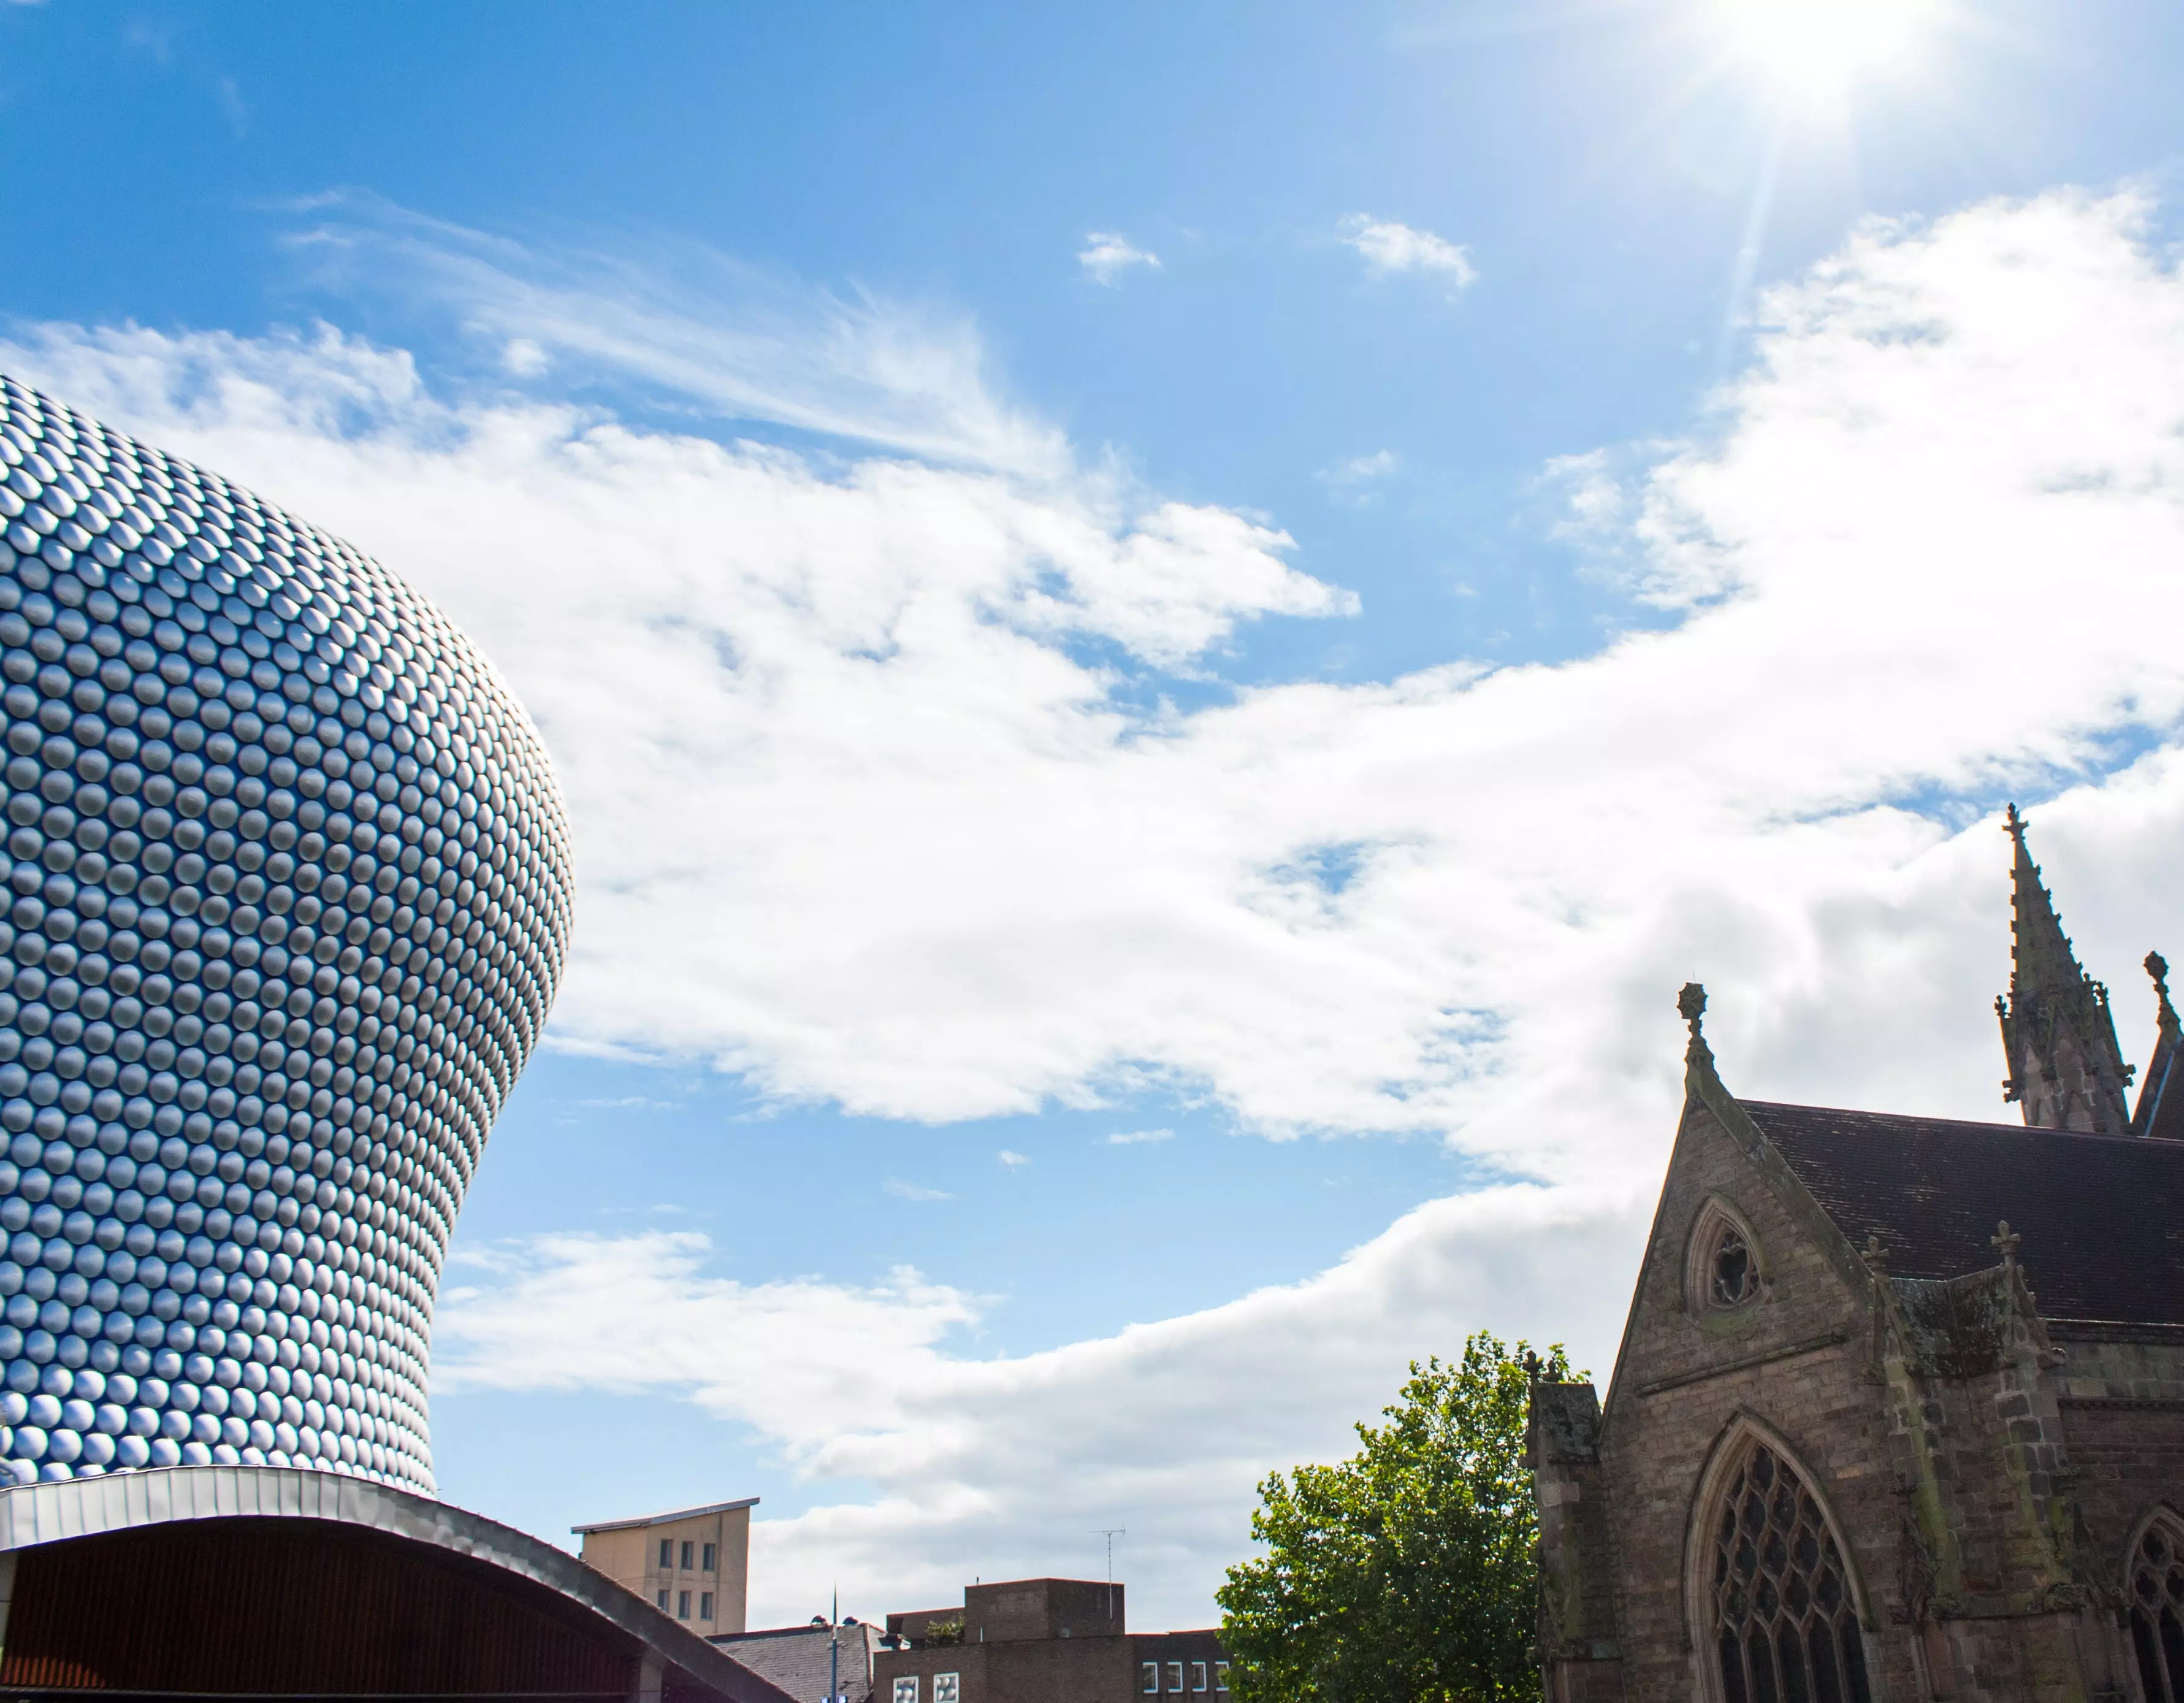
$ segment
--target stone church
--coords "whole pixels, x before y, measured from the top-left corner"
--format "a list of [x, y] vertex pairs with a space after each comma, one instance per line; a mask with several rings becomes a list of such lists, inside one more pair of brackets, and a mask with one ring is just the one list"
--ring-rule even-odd
[[2158, 955], [2146, 960], [2159, 997], [2158, 1036], [2133, 1107], [2105, 988], [2080, 969], [2012, 810], [2015, 935], [2010, 991], [1997, 1005], [2020, 1126], [1743, 1101], [1725, 1089], [1700, 1028], [1703, 991], [1689, 986], [1680, 1005], [1691, 1027], [1685, 1108], [1604, 1409], [1590, 1384], [1534, 1382], [1529, 1427], [1542, 1561], [1540, 1649], [1549, 1703], [2184, 1702], [2184, 1036]]

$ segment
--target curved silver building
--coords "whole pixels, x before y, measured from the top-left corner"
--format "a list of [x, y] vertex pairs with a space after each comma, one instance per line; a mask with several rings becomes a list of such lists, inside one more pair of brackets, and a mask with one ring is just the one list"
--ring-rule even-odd
[[0, 379], [0, 733], [5, 740], [0, 1013], [0, 1482], [187, 1463], [295, 1464], [432, 1489], [425, 1387], [431, 1309], [450, 1230], [487, 1135], [547, 1016], [568, 935], [571, 885], [565, 822], [540, 739], [477, 650], [413, 590], [355, 550], [227, 483]]

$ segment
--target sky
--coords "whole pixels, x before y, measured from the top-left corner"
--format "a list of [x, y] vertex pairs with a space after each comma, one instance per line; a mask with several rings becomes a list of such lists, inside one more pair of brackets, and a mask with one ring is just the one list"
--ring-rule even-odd
[[1556, 1343], [1606, 1376], [1680, 1103], [1680, 984], [1701, 980], [1724, 1078], [1747, 1097], [2006, 1120], [1992, 1002], [2008, 977], [2007, 801], [2017, 801], [2090, 972], [2112, 984], [2127, 1057], [2151, 1048], [2145, 950], [2184, 951], [2184, 282], [2176, 273], [2184, 14], [2152, 0], [1366, 0], [1340, 7], [652, 4], [315, 8], [0, 3], [0, 138], [14, 208], [0, 288], [0, 371], [226, 475], [356, 543], [438, 602], [493, 657], [545, 735], [577, 846], [575, 946], [547, 1036], [496, 1128], [458, 1227], [433, 1329], [432, 1445], [445, 1498], [565, 1544], [572, 1524], [756, 1494], [751, 1624], [946, 1604], [972, 1578], [1103, 1574], [1106, 1527], [1139, 1628], [1206, 1625], [1267, 1473], [1345, 1455], [1417, 1358], [1457, 1354], [1469, 1332]]

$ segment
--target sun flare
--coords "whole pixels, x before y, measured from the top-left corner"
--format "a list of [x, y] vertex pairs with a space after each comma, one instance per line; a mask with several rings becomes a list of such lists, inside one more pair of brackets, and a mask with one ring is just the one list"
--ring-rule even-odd
[[1838, 92], [1860, 73], [1885, 67], [1904, 58], [1936, 8], [1936, 0], [1715, 0], [1715, 4], [1739, 50], [1780, 82], [1797, 92], [1814, 96]]

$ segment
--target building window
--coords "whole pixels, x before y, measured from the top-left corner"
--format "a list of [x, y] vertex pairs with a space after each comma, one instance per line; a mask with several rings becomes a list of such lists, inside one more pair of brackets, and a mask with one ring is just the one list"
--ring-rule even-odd
[[662, 1571], [672, 1567], [672, 1542], [668, 1539], [661, 1539], [659, 1543], [658, 1550], [659, 1559], [658, 1565]]
[[1219, 1693], [1228, 1693], [1229, 1689], [1228, 1680], [1229, 1662], [1220, 1660], [1214, 1664], [1215, 1689]]
[[701, 1620], [709, 1622], [714, 1619], [714, 1597], [712, 1592], [701, 1593], [699, 1616]]
[[1141, 1663], [1142, 1690], [1145, 1695], [1157, 1695], [1160, 1689], [1159, 1676], [1159, 1663], [1152, 1661]]
[[681, 1544], [680, 1565], [682, 1569], [688, 1570], [693, 1567], [694, 1544], [687, 1541]]
[[1723, 1198], [1710, 1198], [1700, 1211], [1692, 1229], [1686, 1259], [1686, 1293], [1690, 1308], [1696, 1315], [1738, 1311], [1767, 1298], [1767, 1276], [1758, 1243], [1740, 1214]]
[[690, 1617], [691, 1594], [686, 1590], [679, 1593], [677, 1613], [678, 1618], [688, 1621]]
[[660, 1589], [656, 1594], [656, 1605], [663, 1613], [668, 1610], [670, 1593], [666, 1589]]
[[897, 1677], [894, 1681], [892, 1695], [893, 1703], [919, 1703], [919, 1678], [914, 1674]]
[[1840, 1549], [1814, 1494], [1787, 1461], [1763, 1443], [1754, 1443], [1744, 1465], [1730, 1479], [1713, 1529], [1712, 1586], [1714, 1641], [1724, 1703], [1871, 1703], [1861, 1635]]
[[960, 1675], [956, 1672], [937, 1673], [933, 1676], [933, 1703], [960, 1703]]
[[1168, 1678], [1167, 1689], [1171, 1693], [1180, 1693], [1184, 1690], [1183, 1676], [1183, 1663], [1179, 1661], [1172, 1661], [1167, 1664]]
[[716, 1545], [708, 1543], [703, 1545], [702, 1558], [702, 1571], [710, 1574], [716, 1571]]
[[1200, 1693], [1206, 1692], [1208, 1689], [1207, 1664], [1203, 1661], [1195, 1661], [1191, 1664], [1192, 1672], [1191, 1691]]
[[2131, 1637], [2147, 1703], [2184, 1703], [2184, 1527], [2159, 1519], [2144, 1534], [2133, 1558], [2126, 1588]]
[[1724, 1226], [1712, 1255], [1709, 1301], [1713, 1307], [1726, 1309], [1741, 1307], [1757, 1295], [1758, 1288], [1758, 1265], [1741, 1231], [1733, 1226]]

